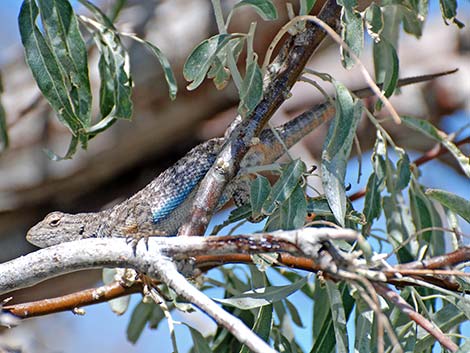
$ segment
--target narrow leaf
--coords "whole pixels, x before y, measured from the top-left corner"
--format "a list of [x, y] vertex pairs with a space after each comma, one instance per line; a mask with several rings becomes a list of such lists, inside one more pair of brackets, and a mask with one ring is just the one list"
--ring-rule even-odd
[[[351, 7], [345, 6], [343, 10], [342, 19], [343, 26], [342, 27], [342, 38], [347, 44], [354, 54], [358, 57], [360, 56], [364, 46], [364, 33], [363, 22], [360, 14]], [[342, 64], [346, 69], [350, 69], [354, 66], [355, 62], [348, 52], [341, 47]]]
[[270, 214], [276, 209], [278, 205], [282, 204], [292, 193], [297, 186], [302, 176], [306, 170], [305, 164], [300, 160], [295, 160], [290, 163], [283, 172], [281, 176], [278, 180], [273, 187], [269, 196], [264, 203], [262, 209], [264, 214]]
[[369, 230], [372, 223], [374, 219], [378, 219], [381, 213], [381, 205], [380, 184], [381, 182], [374, 171], [370, 176], [366, 187], [366, 191], [364, 205], [363, 213], [366, 219], [367, 223], [363, 228], [363, 234], [366, 234]]
[[87, 18], [86, 23], [97, 29], [93, 33], [94, 40], [100, 52], [99, 70], [101, 83], [100, 92], [100, 110], [103, 118], [110, 116], [117, 119], [131, 119], [132, 115], [132, 102], [131, 98], [132, 88], [132, 82], [130, 74], [130, 61], [127, 50], [124, 47], [118, 34], [113, 28], [108, 25], [109, 19], [101, 23]]
[[336, 114], [335, 119], [330, 126], [326, 140], [323, 148], [321, 169], [322, 175], [322, 182], [328, 202], [337, 220], [343, 227], [346, 213], [346, 195], [344, 186], [347, 162], [351, 149], [356, 129], [361, 117], [363, 107], [360, 101], [354, 102], [351, 95], [344, 85], [335, 81], [335, 86], [337, 94], [336, 103]]
[[297, 229], [303, 227], [304, 225], [307, 214], [307, 204], [304, 191], [299, 183], [294, 190], [289, 198], [281, 205], [280, 210], [280, 229], [287, 230]]
[[150, 318], [155, 304], [140, 302], [135, 308], [131, 316], [127, 329], [127, 338], [131, 343], [136, 343], [146, 325]]
[[64, 156], [60, 156], [55, 153], [54, 152], [47, 149], [43, 149], [44, 153], [48, 156], [48, 158], [54, 161], [59, 161], [69, 159], [75, 154], [78, 143], [78, 138], [74, 136], [72, 136], [68, 149]]
[[255, 108], [262, 98], [263, 90], [263, 80], [261, 70], [255, 60], [248, 66], [246, 74], [241, 86], [240, 93], [240, 101], [238, 109], [239, 115], [245, 116], [251, 112]]
[[470, 222], [470, 201], [452, 193], [443, 190], [435, 189], [427, 189], [425, 194], [431, 197], [439, 202], [443, 205], [459, 215], [468, 222]]
[[400, 149], [399, 148], [397, 152], [400, 157], [397, 163], [396, 169], [395, 184], [394, 186], [396, 191], [401, 191], [406, 188], [409, 184], [411, 177], [411, 173], [409, 156], [405, 152]]
[[[380, 36], [380, 42], [375, 42], [373, 46], [374, 67], [376, 79], [376, 81], [384, 84], [383, 90], [388, 94], [392, 94], [395, 88], [394, 78], [398, 72], [398, 62], [396, 61], [397, 57], [395, 48], [398, 48], [398, 39], [402, 17], [400, 12], [398, 6], [382, 6], [383, 18], [383, 30]], [[378, 101], [377, 108], [381, 107]]]
[[283, 286], [274, 286], [259, 288], [255, 291], [251, 290], [239, 295], [224, 299], [220, 299], [214, 298], [215, 301], [244, 310], [252, 309], [258, 307], [271, 304], [280, 300], [284, 299], [304, 286], [308, 282], [308, 277], [304, 277], [292, 284]]
[[339, 353], [349, 353], [348, 340], [347, 329], [346, 327], [347, 321], [341, 293], [337, 285], [331, 281], [326, 281], [326, 287], [329, 298], [331, 312], [336, 341], [336, 351]]
[[[417, 231], [427, 228], [442, 228], [442, 221], [432, 201], [424, 194], [422, 186], [415, 181], [413, 181], [409, 190], [410, 206], [413, 222]], [[445, 251], [445, 242], [444, 233], [440, 230], [437, 229], [424, 232], [420, 235], [430, 246], [429, 256], [436, 256], [443, 255]]]
[[[267, 305], [260, 308], [254, 325], [252, 331], [258, 335], [262, 339], [265, 341], [268, 341], [272, 327], [273, 319], [273, 305]], [[252, 352], [244, 345], [240, 351], [240, 353], [247, 353]]]
[[462, 28], [465, 26], [463, 23], [456, 19], [457, 11], [457, 1], [455, 0], [440, 0], [440, 5], [441, 13], [445, 23], [448, 24], [447, 20], [449, 20], [455, 24], [460, 28]]
[[393, 194], [390, 196], [385, 196], [383, 199], [383, 208], [386, 219], [387, 235], [391, 243], [395, 247], [401, 247], [396, 254], [400, 263], [404, 263], [413, 261], [414, 257], [408, 249], [408, 246], [402, 247], [401, 246], [415, 231], [411, 220], [411, 216], [409, 210], [405, 204], [402, 194]]
[[366, 22], [366, 28], [369, 34], [374, 40], [378, 40], [383, 29], [384, 24], [383, 21], [383, 14], [381, 8], [377, 4], [373, 3], [366, 9], [364, 18]]
[[197, 353], [212, 353], [212, 349], [210, 347], [208, 343], [208, 339], [203, 336], [199, 331], [193, 328], [190, 325], [186, 324], [185, 325], [189, 328], [194, 345], [193, 350]]
[[183, 70], [183, 75], [187, 81], [191, 82], [187, 87], [188, 90], [194, 90], [202, 83], [212, 64], [217, 53], [228, 43], [231, 38], [237, 38], [229, 34], [219, 34], [203, 41], [191, 52], [185, 63]]
[[[433, 324], [438, 327], [443, 332], [447, 332], [461, 323], [468, 320], [464, 312], [452, 304], [445, 305], [431, 317]], [[435, 337], [423, 330], [423, 334], [419, 338], [416, 344], [415, 352], [424, 352], [435, 344]]]
[[142, 39], [138, 37], [133, 35], [129, 35], [129, 37], [141, 43], [157, 58], [161, 65], [164, 73], [165, 79], [168, 85], [170, 99], [173, 100], [176, 98], [177, 90], [177, 83], [172, 69], [170, 63], [168, 59], [159, 48], [154, 45], [148, 41]]
[[423, 26], [427, 16], [428, 8], [427, 6], [415, 6], [414, 4], [410, 3], [411, 6], [400, 5], [400, 9], [403, 17], [403, 29], [408, 33], [413, 35], [419, 39], [422, 35]]
[[[74, 135], [78, 136], [85, 126], [75, 113], [72, 105], [73, 101], [72, 97], [69, 95], [70, 91], [60, 66], [54, 54], [35, 23], [39, 13], [35, 2], [31, 0], [25, 0], [22, 4], [18, 20], [20, 29], [21, 38], [25, 51], [26, 60], [41, 91], [61, 120], [71, 131]], [[82, 143], [86, 142], [82, 139]]]
[[264, 203], [269, 195], [271, 188], [271, 186], [268, 179], [263, 176], [258, 175], [256, 179], [251, 183], [250, 197], [252, 209], [252, 219], [258, 219], [262, 214], [261, 210]]
[[[321, 287], [318, 280], [315, 283], [315, 290], [314, 301], [315, 299], [313, 322], [313, 333], [314, 343], [311, 352], [332, 352], [336, 344], [335, 334], [335, 330], [332, 317], [331, 308], [329, 301], [329, 296], [326, 289]], [[352, 310], [355, 302], [349, 293], [348, 287], [343, 282], [338, 286], [342, 297], [342, 301], [346, 318], [347, 320]]]
[[[374, 43], [373, 50], [376, 77], [383, 85], [382, 90], [386, 97], [390, 97], [395, 90], [399, 76], [399, 62], [396, 50], [390, 42], [385, 37], [381, 37], [380, 41]], [[379, 103], [377, 107], [382, 107]]]
[[69, 88], [69, 93], [75, 115], [81, 120], [83, 126], [88, 127], [91, 121], [91, 107], [92, 99], [88, 71], [87, 53], [85, 43], [80, 32], [77, 19], [68, 0], [56, 0], [52, 1], [44, 0], [38, 0], [43, 25], [47, 38], [47, 40], [60, 66], [61, 72], [65, 82]]
[[408, 116], [403, 116], [402, 121], [410, 127], [422, 133], [436, 141], [442, 143], [456, 159], [460, 165], [465, 174], [470, 178], [470, 158], [465, 156], [459, 149], [456, 145], [449, 140], [447, 135], [442, 131], [433, 126], [430, 122], [412, 117]]
[[290, 300], [286, 299], [284, 301], [289, 312], [293, 322], [298, 326], [303, 328], [304, 326], [302, 322], [302, 318], [298, 311], [296, 307]]
[[357, 307], [356, 314], [356, 327], [354, 348], [354, 352], [369, 352], [371, 349], [372, 336], [373, 328], [373, 323], [374, 317], [372, 309], [370, 309], [364, 301], [359, 298], [356, 302]]
[[241, 206], [231, 211], [231, 212], [227, 220], [225, 220], [222, 224], [215, 226], [212, 232], [213, 235], [216, 234], [223, 228], [230, 224], [235, 222], [244, 220], [248, 218], [252, 213], [250, 204], [246, 204], [246, 205]]
[[249, 6], [253, 7], [258, 14], [265, 20], [277, 20], [278, 16], [276, 8], [270, 0], [242, 0], [233, 7], [236, 8], [243, 6]]

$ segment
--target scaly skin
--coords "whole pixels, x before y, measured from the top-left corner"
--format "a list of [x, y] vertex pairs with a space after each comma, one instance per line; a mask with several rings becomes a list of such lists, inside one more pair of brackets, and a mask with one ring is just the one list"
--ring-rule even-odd
[[[125, 237], [135, 244], [139, 239], [151, 236], [164, 236], [175, 235], [180, 227], [187, 219], [190, 214], [196, 187], [212, 165], [222, 146], [223, 139], [215, 138], [198, 145], [174, 165], [163, 172], [143, 189], [125, 201], [109, 209], [94, 213], [67, 214], [60, 212], [52, 212], [27, 232], [27, 240], [38, 247], [46, 247], [70, 241], [93, 237]], [[259, 142], [252, 146], [242, 161], [240, 172], [236, 178], [229, 183], [219, 203], [219, 208], [232, 197], [238, 205], [248, 201], [249, 181], [244, 174], [245, 167], [259, 166], [272, 163], [284, 154], [284, 147], [269, 128], [260, 133]], [[318, 126], [334, 116], [335, 108], [329, 101], [316, 106], [276, 129], [285, 146], [289, 148]], [[455, 70], [414, 77], [399, 80], [398, 87], [425, 81], [456, 72]], [[368, 88], [355, 91], [358, 97], [364, 98], [373, 94]]]
[[[174, 165], [163, 172], [144, 188], [125, 201], [101, 212], [72, 214], [53, 212], [47, 215], [44, 219], [29, 230], [26, 237], [29, 242], [40, 247], [46, 247], [74, 240], [93, 237], [125, 237], [134, 243], [140, 239], [150, 236], [159, 236], [175, 235], [189, 215], [196, 187], [213, 163], [223, 143], [223, 139], [215, 138], [198, 145]], [[290, 147], [319, 125], [334, 116], [335, 109], [330, 103], [323, 103], [276, 129], [287, 147]], [[266, 129], [260, 134], [259, 143], [252, 146], [242, 162], [242, 168], [272, 163], [285, 153], [284, 148], [270, 129]], [[227, 187], [219, 206], [221, 206], [233, 196], [237, 203], [241, 204], [247, 200], [249, 187], [248, 179], [238, 175]]]

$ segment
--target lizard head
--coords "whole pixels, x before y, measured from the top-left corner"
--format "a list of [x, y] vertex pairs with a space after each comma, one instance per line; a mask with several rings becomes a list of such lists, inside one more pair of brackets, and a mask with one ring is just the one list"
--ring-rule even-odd
[[91, 227], [94, 222], [89, 218], [93, 218], [87, 214], [70, 214], [59, 212], [51, 212], [44, 219], [34, 226], [27, 232], [26, 239], [31, 243], [39, 247], [46, 247], [70, 241], [93, 236]]

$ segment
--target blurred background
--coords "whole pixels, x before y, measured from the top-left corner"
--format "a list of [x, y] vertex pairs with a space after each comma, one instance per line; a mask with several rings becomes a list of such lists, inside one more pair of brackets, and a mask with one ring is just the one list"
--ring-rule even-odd
[[[237, 94], [232, 84], [218, 92], [209, 81], [193, 92], [186, 91], [181, 72], [184, 61], [196, 44], [216, 33], [217, 29], [209, 0], [138, 1], [129, 0], [116, 25], [122, 31], [135, 33], [157, 45], [169, 59], [179, 82], [179, 92], [176, 101], [170, 102], [160, 65], [143, 47], [134, 42], [125, 42], [130, 52], [134, 87], [134, 113], [132, 122], [122, 121], [92, 140], [87, 151], [79, 151], [71, 160], [55, 162], [49, 160], [42, 149], [47, 148], [59, 154], [65, 153], [70, 137], [68, 131], [58, 123], [47, 103], [42, 97], [24, 61], [18, 30], [17, 19], [22, 0], [7, 0], [0, 3], [0, 63], [4, 92], [1, 98], [6, 111], [11, 146], [0, 155], [0, 261], [4, 262], [34, 250], [24, 239], [27, 230], [51, 211], [78, 212], [99, 210], [121, 201], [140, 189], [197, 143], [212, 137], [222, 135], [227, 125], [236, 114]], [[470, 120], [470, 31], [443, 24], [436, 1], [431, 4], [430, 14], [421, 40], [402, 33], [399, 51], [402, 78], [459, 68], [456, 74], [427, 83], [405, 88], [392, 102], [399, 112], [427, 119], [449, 134], [467, 126], [460, 139], [468, 135]], [[116, 317], [106, 303], [85, 308], [87, 315], [79, 317], [67, 312], [24, 321], [19, 327], [10, 330], [0, 329], [0, 352], [7, 347], [23, 352], [156, 352], [171, 352], [167, 326], [163, 322], [156, 331], [146, 329], [135, 346], [127, 342], [125, 334], [130, 313]], [[35, 287], [8, 294], [16, 303], [52, 297], [95, 286], [100, 281], [101, 270], [76, 273], [45, 282]], [[470, 184], [451, 157], [444, 156], [423, 167], [421, 182], [426, 186], [443, 188], [470, 200]], [[255, 48], [261, 59], [270, 42], [287, 17], [283, 1], [274, 1], [281, 17], [277, 22], [263, 22], [250, 8], [241, 8], [232, 19], [231, 32], [247, 32], [250, 22], [258, 21]], [[327, 72], [353, 89], [366, 86], [358, 70], [345, 71], [339, 61], [338, 46], [327, 40], [308, 66], [316, 70]], [[322, 100], [322, 95], [306, 83], [297, 83], [292, 98], [286, 101], [273, 119], [276, 126]], [[412, 152], [413, 159], [434, 146], [432, 141], [405, 127], [389, 124], [387, 128], [397, 144]], [[293, 155], [302, 157], [310, 165], [317, 164], [327, 127], [322, 126], [294, 148]], [[375, 141], [375, 131], [367, 119], [359, 126], [358, 135], [363, 153], [363, 175], [369, 174], [370, 149]], [[186, 321], [209, 332], [216, 326], [201, 314], [182, 317], [177, 312], [174, 319]], [[367, 180], [356, 181], [358, 160], [354, 156], [348, 170], [348, 180], [352, 186], [351, 193], [363, 188]], [[186, 327], [178, 325], [176, 332], [181, 351], [186, 352], [192, 343]], [[96, 69], [97, 55], [90, 49], [90, 75], [96, 93], [98, 86]], [[458, 13], [460, 21], [469, 24], [470, 2], [461, 0]], [[366, 49], [361, 59], [372, 73], [370, 42], [366, 42]], [[296, 328], [295, 334], [309, 336], [311, 324], [302, 329]], [[104, 10], [109, 8], [112, 1], [94, 1]], [[225, 209], [212, 223], [220, 223], [228, 213]], [[298, 340], [306, 350], [310, 343], [307, 338]], [[229, 8], [237, 1], [223, 1], [224, 7]], [[131, 307], [140, 300], [140, 295], [134, 295]], [[82, 7], [72, 2], [78, 13], [84, 12]], [[360, 200], [353, 205], [360, 211], [363, 205]], [[470, 227], [464, 225], [463, 232], [470, 235]], [[461, 149], [470, 154], [468, 145]]]

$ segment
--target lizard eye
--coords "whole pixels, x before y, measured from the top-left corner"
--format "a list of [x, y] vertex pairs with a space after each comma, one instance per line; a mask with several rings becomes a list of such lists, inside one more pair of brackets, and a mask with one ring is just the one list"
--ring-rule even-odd
[[52, 219], [49, 223], [50, 226], [55, 227], [59, 225], [60, 223], [60, 218], [54, 218], [56, 219]]

